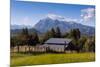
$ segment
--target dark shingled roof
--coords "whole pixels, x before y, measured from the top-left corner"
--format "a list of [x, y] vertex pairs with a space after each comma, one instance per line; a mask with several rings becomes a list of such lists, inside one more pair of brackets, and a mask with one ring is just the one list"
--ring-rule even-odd
[[67, 44], [71, 42], [72, 40], [73, 39], [61, 38], [51, 38], [45, 42], [45, 44], [49, 44], [47, 43], [52, 44], [65, 44], [66, 43]]

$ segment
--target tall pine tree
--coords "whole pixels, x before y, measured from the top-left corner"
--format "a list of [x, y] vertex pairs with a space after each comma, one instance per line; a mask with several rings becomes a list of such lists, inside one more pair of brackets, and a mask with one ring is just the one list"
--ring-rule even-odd
[[59, 27], [57, 27], [56, 30], [56, 36], [57, 38], [61, 38], [61, 32]]

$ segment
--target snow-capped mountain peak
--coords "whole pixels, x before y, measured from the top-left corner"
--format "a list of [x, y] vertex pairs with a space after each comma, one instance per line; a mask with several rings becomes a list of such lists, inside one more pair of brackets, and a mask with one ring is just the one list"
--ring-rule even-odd
[[49, 14], [47, 15], [46, 16], [46, 17], [51, 19], [54, 20], [59, 20], [64, 21], [65, 19], [65, 18], [59, 15], [53, 14]]
[[73, 22], [77, 22], [77, 19], [70, 18], [61, 16], [60, 15], [52, 14], [47, 14], [44, 19], [48, 19], [61, 21], [70, 22], [70, 23]]

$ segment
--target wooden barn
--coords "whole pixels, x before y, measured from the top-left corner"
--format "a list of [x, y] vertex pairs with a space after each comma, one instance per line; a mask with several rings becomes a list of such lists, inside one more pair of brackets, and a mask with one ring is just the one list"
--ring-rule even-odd
[[45, 50], [50, 50], [58, 52], [65, 52], [65, 49], [68, 49], [66, 48], [71, 46], [71, 43], [72, 39], [62, 38], [51, 38], [45, 42], [44, 45], [47, 49]]

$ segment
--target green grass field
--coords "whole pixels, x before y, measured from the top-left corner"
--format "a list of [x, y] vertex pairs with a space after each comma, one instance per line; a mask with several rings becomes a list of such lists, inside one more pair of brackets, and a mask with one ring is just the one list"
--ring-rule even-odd
[[78, 53], [64, 54], [43, 54], [39, 55], [25, 54], [15, 53], [11, 53], [11, 66], [21, 66], [32, 65], [36, 65], [40, 64], [38, 65], [43, 64], [54, 64], [63, 63], [67, 63], [82, 62], [86, 62], [95, 61], [95, 54], [93, 53]]

